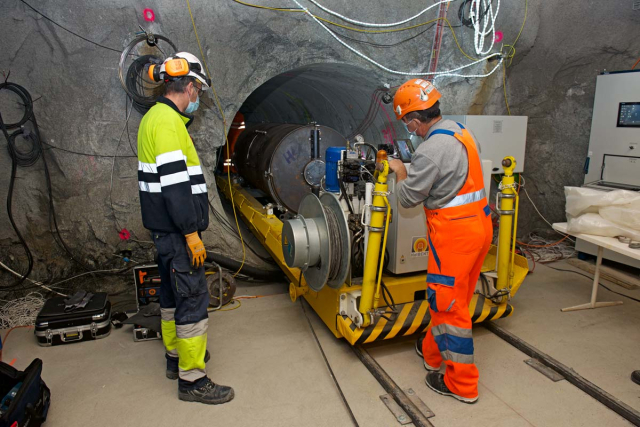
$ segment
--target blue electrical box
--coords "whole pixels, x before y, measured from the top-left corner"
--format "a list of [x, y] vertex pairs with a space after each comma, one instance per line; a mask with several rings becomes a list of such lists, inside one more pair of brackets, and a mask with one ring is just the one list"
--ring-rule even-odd
[[342, 153], [345, 149], [344, 147], [330, 147], [326, 149], [325, 159], [326, 163], [325, 184], [325, 190], [331, 192], [336, 193], [340, 193], [340, 188], [338, 174], [338, 163], [341, 159]]

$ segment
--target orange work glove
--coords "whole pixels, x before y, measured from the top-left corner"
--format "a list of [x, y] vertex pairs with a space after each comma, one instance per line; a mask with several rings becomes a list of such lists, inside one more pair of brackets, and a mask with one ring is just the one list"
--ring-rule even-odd
[[203, 243], [200, 238], [197, 232], [186, 235], [185, 236], [187, 244], [187, 251], [192, 261], [193, 266], [197, 268], [203, 265], [206, 258], [206, 250]]

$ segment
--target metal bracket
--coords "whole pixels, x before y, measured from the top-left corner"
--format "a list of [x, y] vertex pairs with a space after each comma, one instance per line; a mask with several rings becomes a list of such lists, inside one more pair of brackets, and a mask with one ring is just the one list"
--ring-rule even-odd
[[555, 382], [557, 382], [565, 379], [565, 377], [559, 373], [552, 369], [546, 366], [536, 359], [532, 358], [524, 361], [525, 363], [533, 368], [548, 378]]
[[387, 212], [388, 208], [385, 206], [373, 206], [373, 205], [370, 207], [372, 211], [385, 212]]
[[90, 330], [93, 338], [95, 339], [96, 338], [98, 329], [96, 323], [94, 322], [92, 322], [90, 326]]
[[367, 227], [370, 225], [365, 222], [365, 213], [368, 207], [370, 209], [374, 206], [370, 204], [364, 204], [361, 209], [361, 224], [362, 226]]
[[504, 194], [500, 192], [499, 191], [496, 195], [496, 211], [501, 215], [514, 215], [515, 213], [515, 209], [511, 210], [501, 210], [499, 206], [500, 206], [500, 202], [502, 198], [509, 199], [515, 199], [517, 195], [513, 194]]
[[49, 329], [47, 329], [45, 333], [45, 337], [47, 341], [48, 344], [52, 344], [52, 338], [53, 334], [51, 330]]
[[349, 317], [356, 326], [359, 327], [363, 324], [363, 318], [362, 313], [359, 312], [358, 307], [358, 298], [362, 295], [360, 290], [350, 292], [344, 293], [340, 295], [340, 313], [341, 315]]
[[[402, 408], [398, 405], [390, 394], [380, 395], [380, 398], [397, 420], [399, 424], [404, 425], [411, 424], [412, 420]], [[435, 416], [434, 412], [423, 402], [411, 388], [403, 390], [407, 396], [418, 408], [426, 418], [431, 418]]]

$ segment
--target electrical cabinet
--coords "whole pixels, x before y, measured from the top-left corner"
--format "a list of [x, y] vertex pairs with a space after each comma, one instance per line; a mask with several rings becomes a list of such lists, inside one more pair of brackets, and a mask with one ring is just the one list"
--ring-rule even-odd
[[[395, 173], [388, 176], [388, 183], [390, 194], [388, 198], [393, 214], [388, 233], [387, 249], [389, 254], [389, 262], [388, 269], [395, 274], [411, 273], [418, 271], [427, 271], [428, 247], [425, 212], [422, 204], [412, 208], [404, 208], [399, 202], [395, 191], [396, 183]], [[488, 198], [491, 179], [492, 162], [488, 160], [482, 160], [485, 187]]]
[[[640, 70], [601, 74], [597, 78], [588, 155], [584, 167], [584, 186], [610, 192], [614, 189], [640, 190]], [[603, 254], [604, 258], [640, 268], [640, 261], [606, 249]], [[597, 255], [597, 247], [580, 239], [576, 239], [576, 250], [593, 255]]]
[[505, 156], [514, 156], [517, 164], [514, 172], [519, 173], [523, 172], [525, 163], [525, 152], [528, 117], [524, 116], [453, 115], [452, 115], [442, 117], [463, 124], [473, 135], [480, 146], [482, 159], [490, 160], [493, 164], [490, 174], [500, 174], [504, 173], [501, 163]]

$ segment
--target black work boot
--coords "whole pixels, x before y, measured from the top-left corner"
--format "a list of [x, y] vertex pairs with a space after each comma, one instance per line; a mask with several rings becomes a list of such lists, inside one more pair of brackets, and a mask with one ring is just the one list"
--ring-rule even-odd
[[233, 388], [213, 383], [209, 378], [206, 378], [205, 383], [198, 388], [192, 389], [183, 389], [179, 388], [179, 399], [184, 401], [197, 402], [208, 404], [222, 404], [231, 401], [234, 397], [234, 392]]
[[427, 374], [425, 379], [426, 385], [434, 391], [442, 395], [449, 396], [453, 397], [458, 400], [465, 403], [472, 404], [478, 400], [478, 395], [474, 398], [469, 398], [457, 395], [449, 390], [444, 381], [444, 375], [438, 372], [431, 372]]
[[632, 381], [640, 385], [640, 370], [637, 370], [632, 372], [631, 377]]
[[415, 346], [416, 353], [422, 358], [423, 358], [422, 345], [423, 347], [423, 341], [425, 337], [423, 336], [417, 340]]
[[[166, 376], [168, 379], [175, 380], [179, 378], [179, 374], [178, 359], [167, 356], [167, 363]], [[204, 362], [207, 363], [210, 359], [210, 354], [207, 349], [205, 353]]]

